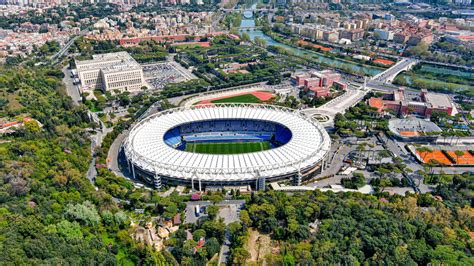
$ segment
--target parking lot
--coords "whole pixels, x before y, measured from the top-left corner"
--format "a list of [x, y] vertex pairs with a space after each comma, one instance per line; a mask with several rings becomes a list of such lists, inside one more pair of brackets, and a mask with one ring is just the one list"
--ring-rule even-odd
[[[220, 206], [218, 216], [219, 217], [223, 218], [226, 225], [235, 221], [239, 221], [240, 214], [240, 210], [244, 207], [245, 201], [243, 200], [224, 200], [215, 205]], [[196, 224], [199, 220], [208, 217], [207, 213], [204, 209], [213, 204], [209, 201], [193, 201], [186, 203], [185, 217], [184, 224]], [[197, 217], [195, 210], [195, 206], [199, 206], [202, 212]]]
[[163, 88], [166, 84], [170, 83], [174, 83], [187, 81], [196, 78], [192, 73], [177, 63], [175, 62], [166, 62], [162, 63], [142, 65], [143, 69], [144, 77], [146, 81], [151, 87], [155, 89], [159, 89]]

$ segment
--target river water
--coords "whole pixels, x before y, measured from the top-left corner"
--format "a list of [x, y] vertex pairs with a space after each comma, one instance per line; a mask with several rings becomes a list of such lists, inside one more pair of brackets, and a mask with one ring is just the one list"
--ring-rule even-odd
[[[293, 54], [300, 56], [310, 57], [317, 62], [326, 64], [335, 68], [349, 68], [353, 70], [353, 71], [362, 72], [368, 75], [374, 76], [382, 71], [381, 69], [353, 64], [340, 60], [327, 57], [312, 51], [293, 47], [276, 41], [269, 36], [265, 34], [260, 30], [248, 30], [244, 27], [254, 27], [255, 25], [255, 21], [253, 15], [251, 11], [245, 11], [242, 17], [241, 23], [240, 27], [245, 29], [240, 29], [239, 32], [244, 32], [248, 34], [253, 41], [257, 37], [258, 37], [266, 41], [267, 45], [278, 46], [286, 49], [292, 51]], [[256, 4], [251, 7], [252, 10], [256, 9]]]
[[[354, 71], [365, 73], [367, 75], [373, 76], [381, 72], [382, 70], [378, 68], [367, 66], [362, 66], [334, 58], [330, 58], [309, 50], [293, 47], [276, 41], [269, 36], [265, 34], [260, 30], [248, 30], [244, 27], [255, 27], [255, 21], [252, 11], [246, 10], [242, 18], [239, 32], [244, 32], [248, 34], [253, 41], [257, 37], [258, 37], [266, 41], [267, 45], [277, 46], [292, 51], [292, 53], [298, 56], [310, 57], [317, 62], [326, 64], [335, 68], [349, 68]], [[462, 77], [472, 77], [473, 72], [460, 69], [456, 70], [449, 68], [438, 66], [434, 67], [429, 65], [423, 64], [422, 66], [423, 70], [435, 73], [446, 73]], [[250, 9], [255, 10], [257, 4], [253, 4]]]

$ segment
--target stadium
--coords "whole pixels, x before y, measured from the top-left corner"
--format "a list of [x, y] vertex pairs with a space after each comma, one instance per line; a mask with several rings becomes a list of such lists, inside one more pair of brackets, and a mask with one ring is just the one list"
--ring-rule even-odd
[[157, 188], [164, 184], [184, 184], [200, 190], [207, 186], [235, 186], [250, 185], [256, 189], [263, 189], [266, 183], [285, 179], [289, 179], [298, 184], [318, 173], [330, 148], [330, 137], [321, 125], [298, 111], [277, 106], [260, 104], [216, 104], [214, 105], [200, 105], [170, 109], [145, 118], [134, 126], [123, 143], [123, 147], [128, 166], [134, 178], [140, 178]]

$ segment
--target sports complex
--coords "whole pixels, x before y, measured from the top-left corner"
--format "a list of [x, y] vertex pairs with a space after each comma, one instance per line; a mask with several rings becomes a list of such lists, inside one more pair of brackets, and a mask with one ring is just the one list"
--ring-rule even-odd
[[215, 104], [211, 105], [197, 105], [166, 110], [143, 119], [133, 127], [122, 145], [129, 168], [134, 178], [138, 177], [158, 188], [163, 184], [184, 184], [200, 190], [207, 186], [250, 185], [256, 189], [264, 188], [266, 182], [288, 179], [298, 184], [318, 173], [330, 148], [330, 137], [321, 125], [298, 111], [273, 105], [257, 104]]

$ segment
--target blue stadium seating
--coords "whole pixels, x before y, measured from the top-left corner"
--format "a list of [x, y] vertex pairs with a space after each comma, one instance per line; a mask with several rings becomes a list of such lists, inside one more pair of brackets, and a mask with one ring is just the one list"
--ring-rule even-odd
[[291, 139], [292, 135], [291, 131], [287, 128], [279, 124], [266, 121], [252, 120], [241, 120], [222, 120], [202, 121], [185, 124], [170, 130], [165, 134], [164, 139], [166, 144], [174, 148], [183, 149], [187, 141], [188, 142], [239, 142], [246, 141], [250, 142], [263, 141], [269, 141], [274, 148], [285, 144]]
[[170, 146], [175, 148], [181, 144], [181, 135], [179, 131], [179, 128], [172, 128], [174, 129], [170, 130], [165, 134], [164, 139], [165, 143]]

